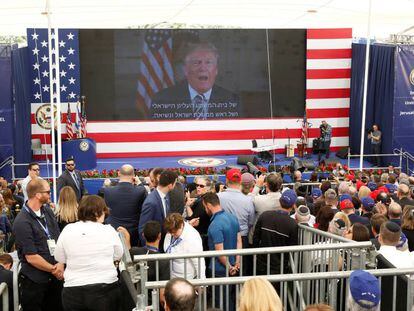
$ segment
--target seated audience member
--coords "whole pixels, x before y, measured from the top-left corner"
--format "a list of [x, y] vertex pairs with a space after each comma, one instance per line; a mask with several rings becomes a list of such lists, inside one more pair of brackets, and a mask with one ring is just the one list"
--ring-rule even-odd
[[165, 303], [164, 307], [166, 311], [190, 311], [194, 310], [196, 299], [196, 292], [194, 286], [190, 282], [185, 279], [181, 278], [174, 278], [167, 282], [165, 289]]
[[414, 251], [414, 206], [408, 205], [406, 205], [404, 209], [402, 220], [402, 226], [401, 224], [402, 231], [405, 235], [407, 238], [408, 242], [409, 252]]
[[79, 222], [67, 225], [59, 236], [54, 253], [56, 260], [67, 265], [64, 274], [64, 288], [62, 294], [62, 301], [65, 310], [106, 310], [111, 311], [117, 309], [120, 301], [120, 291], [116, 268], [113, 260], [120, 260], [123, 253], [122, 245], [117, 233], [111, 226], [103, 224], [105, 217], [108, 213], [108, 208], [102, 198], [96, 195], [82, 197], [78, 212]]
[[389, 205], [388, 210], [388, 216], [389, 220], [395, 223], [400, 226], [401, 226], [401, 222], [402, 210], [401, 206], [397, 203], [395, 202], [393, 202]]
[[56, 216], [58, 222], [59, 228], [62, 231], [67, 224], [76, 222], [78, 219], [78, 203], [77, 199], [76, 194], [72, 188], [68, 186], [64, 186], [61, 190], [58, 201]]
[[350, 311], [379, 311], [380, 309], [381, 292], [378, 279], [368, 272], [361, 270], [356, 270], [351, 273], [349, 281], [349, 289], [350, 293], [348, 296], [348, 307]]
[[[153, 221], [148, 221], [144, 226], [143, 234], [146, 241], [146, 245], [142, 247], [131, 247], [129, 232], [126, 228], [120, 227], [117, 230], [123, 234], [125, 238], [125, 242], [126, 246], [129, 250], [130, 254], [132, 258], [137, 255], [143, 255], [160, 254], [159, 245], [161, 238], [161, 226], [159, 222]], [[170, 280], [170, 266], [169, 261], [162, 260], [158, 262], [158, 276], [157, 278], [156, 261], [148, 261], [148, 281], [166, 280]], [[160, 290], [160, 301], [164, 303], [164, 290], [162, 287]], [[151, 303], [151, 295], [149, 295], [149, 299]]]
[[355, 214], [355, 209], [353, 204], [352, 201], [348, 200], [345, 200], [340, 203], [340, 207], [341, 211], [347, 215], [352, 224], [359, 223], [360, 223], [367, 226], [369, 225], [369, 219], [365, 217], [360, 216]]
[[335, 212], [330, 206], [324, 205], [318, 212], [315, 219], [315, 223], [314, 227], [320, 230], [324, 231], [328, 231], [330, 221], [334, 218]]
[[312, 304], [314, 305], [310, 305], [305, 308], [304, 311], [334, 311], [334, 309], [330, 306], [326, 304]]
[[290, 216], [298, 223], [296, 224], [303, 224], [312, 227], [314, 227], [315, 221], [315, 216], [311, 215], [308, 207], [304, 205], [300, 205], [296, 210], [296, 212]]
[[378, 252], [384, 256], [387, 260], [397, 268], [410, 268], [414, 267], [414, 255], [408, 251], [401, 251], [397, 249], [397, 245], [400, 243], [401, 233], [401, 228], [396, 224], [392, 222], [388, 221], [381, 225], [379, 238], [378, 239], [381, 245], [381, 246]]
[[276, 291], [270, 282], [263, 278], [257, 277], [253, 277], [245, 282], [242, 289], [240, 293], [239, 306], [238, 310], [241, 311], [283, 311], [282, 303]]
[[[164, 242], [164, 252], [168, 254], [177, 254], [200, 253], [203, 251], [203, 247], [201, 237], [197, 230], [188, 223], [184, 222], [184, 218], [178, 213], [172, 213], [166, 217], [164, 226], [167, 233]], [[181, 277], [192, 280], [196, 278], [205, 279], [205, 265], [204, 258], [197, 259], [196, 257], [188, 260], [180, 259], [176, 259], [172, 260], [172, 264], [171, 277]]]
[[9, 310], [14, 310], [13, 289], [13, 271], [11, 271], [13, 264], [13, 259], [9, 254], [5, 253], [5, 254], [0, 255], [0, 283], [6, 283], [8, 288], [8, 290]]
[[373, 245], [375, 246], [376, 250], [379, 250], [380, 246], [381, 246], [378, 240], [380, 231], [380, 228], [383, 223], [388, 221], [388, 220], [384, 215], [378, 214], [374, 214], [371, 218], [370, 222], [371, 226], [371, 228], [372, 238], [370, 239]]

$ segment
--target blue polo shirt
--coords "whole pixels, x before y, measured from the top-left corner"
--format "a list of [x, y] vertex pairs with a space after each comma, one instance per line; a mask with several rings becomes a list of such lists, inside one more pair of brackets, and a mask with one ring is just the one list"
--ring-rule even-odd
[[[224, 250], [237, 249], [237, 235], [239, 232], [239, 224], [237, 218], [233, 215], [222, 210], [214, 214], [211, 218], [211, 223], [208, 229], [208, 244], [210, 250], [215, 250], [215, 244], [219, 244], [223, 243]], [[214, 263], [216, 274], [225, 275], [226, 267], [222, 265], [216, 256]], [[232, 266], [235, 262], [235, 256], [230, 256], [229, 261]], [[210, 264], [210, 269], [212, 270], [213, 260]]]

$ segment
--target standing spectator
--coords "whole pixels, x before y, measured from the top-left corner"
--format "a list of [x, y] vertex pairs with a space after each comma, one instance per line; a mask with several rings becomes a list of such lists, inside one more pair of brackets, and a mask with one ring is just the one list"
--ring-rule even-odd
[[79, 221], [72, 224], [68, 224], [62, 232], [57, 243], [54, 255], [57, 261], [67, 264], [64, 275], [65, 281], [62, 296], [63, 305], [65, 310], [82, 310], [111, 311], [117, 309], [120, 298], [120, 291], [116, 269], [114, 262], [122, 257], [123, 251], [121, 242], [116, 231], [109, 225], [102, 224], [109, 211], [103, 199], [95, 194], [83, 198], [80, 203], [78, 215]]
[[408, 244], [409, 250], [410, 252], [414, 251], [414, 206], [408, 205], [406, 205], [404, 209], [402, 220], [402, 226], [401, 224], [402, 232], [404, 233], [408, 240]]
[[335, 214], [333, 209], [330, 206], [324, 205], [318, 212], [316, 216], [315, 223], [314, 227], [322, 231], [328, 231], [329, 225], [332, 220], [333, 219]]
[[83, 179], [80, 173], [80, 171], [75, 169], [76, 166], [74, 158], [70, 158], [65, 161], [66, 170], [62, 174], [62, 175], [58, 177], [57, 182], [57, 191], [59, 195], [61, 189], [65, 186], [70, 186], [75, 192], [78, 202], [81, 200], [82, 196], [86, 194], [86, 189], [84, 186]]
[[240, 226], [240, 233], [242, 238], [243, 248], [248, 248], [248, 237], [249, 229], [253, 226], [254, 220], [254, 208], [253, 203], [251, 197], [244, 195], [241, 191], [241, 174], [240, 170], [236, 169], [229, 169], [226, 174], [227, 190], [218, 194], [221, 208], [228, 213], [236, 216]]
[[63, 264], [57, 262], [53, 256], [54, 246], [60, 234], [59, 228], [53, 212], [48, 205], [50, 198], [50, 187], [47, 181], [36, 178], [31, 181], [27, 186], [27, 190], [28, 200], [23, 207], [22, 211], [18, 214], [14, 222], [13, 228], [19, 260], [21, 261], [21, 268], [19, 277], [20, 281], [21, 301], [22, 308], [26, 311], [36, 310], [34, 311], [47, 310], [54, 311], [62, 309], [61, 300], [61, 293], [63, 274]]
[[291, 218], [295, 220], [298, 224], [302, 224], [306, 225], [310, 227], [314, 227], [315, 221], [315, 216], [311, 215], [310, 212], [309, 208], [305, 205], [301, 205], [297, 208], [295, 213], [291, 215]]
[[134, 186], [134, 168], [128, 164], [124, 164], [119, 171], [119, 181], [117, 185], [113, 187], [108, 187], [103, 190], [105, 201], [110, 210], [109, 216], [106, 220], [106, 223], [110, 224], [116, 229], [121, 226], [127, 229], [130, 235], [132, 246], [138, 246], [139, 242], [138, 226], [143, 203], [147, 196], [147, 190], [142, 186]]
[[247, 195], [251, 195], [253, 189], [255, 185], [255, 183], [254, 176], [251, 174], [247, 172], [245, 173], [243, 173], [241, 177], [241, 190], [243, 194]]
[[28, 176], [22, 180], [21, 184], [21, 188], [23, 193], [24, 198], [24, 202], [26, 202], [28, 199], [27, 188], [29, 182], [33, 179], [40, 178], [41, 180], [40, 173], [40, 167], [38, 163], [37, 162], [33, 162], [28, 165]]
[[155, 167], [149, 171], [149, 175], [150, 183], [149, 182], [150, 191], [152, 191], [157, 188], [159, 181], [160, 174], [164, 171], [164, 169], [159, 167]]
[[398, 202], [403, 210], [406, 205], [414, 205], [414, 201], [411, 197], [410, 190], [408, 186], [404, 184], [399, 184], [397, 192]]
[[[268, 247], [285, 246], [298, 245], [298, 227], [294, 219], [290, 218], [290, 213], [294, 207], [297, 197], [293, 190], [288, 189], [283, 192], [279, 200], [281, 207], [282, 208], [275, 211], [267, 211], [262, 214], [257, 221], [254, 233], [253, 240], [254, 247]], [[272, 254], [270, 257], [270, 274], [277, 274], [281, 273], [281, 258], [280, 254]], [[257, 270], [259, 274], [266, 274], [267, 268], [267, 256], [259, 255], [257, 259], [258, 266]], [[287, 256], [285, 256], [285, 269], [282, 273], [287, 272]]]
[[352, 224], [359, 223], [360, 223], [364, 225], [369, 226], [370, 223], [368, 218], [360, 216], [355, 213], [355, 209], [353, 204], [351, 200], [346, 199], [340, 203], [340, 207], [341, 211], [347, 215]]
[[336, 193], [334, 189], [328, 189], [325, 193], [324, 195], [325, 199], [325, 204], [328, 206], [330, 206], [334, 213], [334, 214], [339, 211], [338, 208], [338, 198]]
[[[8, 288], [8, 292], [9, 310], [14, 310], [13, 288], [13, 271], [11, 271], [13, 264], [13, 259], [9, 254], [5, 253], [5, 254], [0, 255], [0, 283], [6, 283]], [[4, 310], [1, 307], [0, 310]]]
[[379, 250], [381, 245], [379, 242], [378, 237], [379, 239], [380, 228], [382, 224], [383, 223], [388, 221], [388, 220], [384, 215], [378, 214], [374, 214], [370, 219], [372, 238], [370, 239], [373, 245], [375, 246], [376, 250]]
[[371, 146], [371, 152], [374, 156], [372, 157], [372, 161], [373, 165], [379, 167], [381, 164], [380, 157], [378, 156], [381, 152], [381, 146], [382, 134], [380, 130], [379, 129], [377, 124], [374, 124], [368, 135], [368, 139], [370, 140]]
[[177, 178], [177, 181], [174, 188], [173, 188], [169, 194], [170, 198], [170, 212], [172, 213], [176, 213], [183, 214], [185, 206], [185, 198], [186, 200], [185, 192], [185, 188], [184, 184], [179, 181], [181, 179]]
[[[161, 239], [161, 227], [159, 223], [155, 221], [150, 221], [145, 224], [144, 228], [143, 233], [146, 243], [146, 245], [142, 247], [131, 247], [129, 231], [122, 227], [118, 227], [118, 231], [123, 233], [125, 240], [126, 247], [128, 248], [132, 257], [136, 255], [143, 255], [160, 254], [159, 244]], [[170, 262], [166, 260], [162, 260], [158, 262], [158, 276], [155, 274], [157, 273], [155, 261], [148, 261], [148, 281], [166, 280], [170, 280]], [[164, 290], [162, 287], [160, 290], [160, 301], [164, 302]], [[151, 295], [149, 295], [149, 303], [151, 303]]]
[[370, 240], [370, 236], [369, 231], [367, 227], [359, 223], [355, 223], [352, 227], [351, 230], [351, 234], [350, 238], [354, 241], [360, 242], [364, 241], [368, 241]]
[[[192, 227], [189, 223], [185, 222], [182, 216], [177, 213], [172, 213], [166, 217], [164, 224], [165, 229], [167, 233], [164, 242], [164, 252], [167, 253], [176, 254], [201, 253], [203, 250], [202, 241], [200, 236], [196, 229]], [[173, 259], [172, 264], [171, 277], [180, 277], [191, 280], [196, 278], [205, 279], [205, 265], [204, 258], [197, 259], [196, 257], [188, 260], [180, 259]]]
[[276, 291], [270, 282], [263, 278], [258, 277], [254, 277], [246, 281], [243, 285], [243, 287], [240, 293], [239, 311], [283, 311], [282, 303]]
[[368, 197], [363, 197], [361, 200], [361, 216], [366, 218], [371, 219], [371, 218], [373, 214], [372, 212], [375, 205], [375, 202], [371, 197], [367, 196]]
[[[207, 234], [210, 223], [210, 218], [207, 214], [203, 206], [201, 198], [207, 192], [211, 191], [212, 182], [209, 178], [205, 176], [197, 177], [196, 184], [196, 192], [197, 198], [195, 199], [187, 196], [186, 208], [187, 218], [192, 226], [198, 231], [202, 239], [203, 243], [203, 250], [208, 250], [208, 236]], [[209, 258], [206, 258], [206, 261], [209, 261]]]
[[67, 224], [76, 222], [78, 219], [78, 204], [76, 195], [73, 189], [68, 186], [62, 188], [59, 196], [57, 212], [56, 214], [59, 227], [61, 232]]
[[195, 289], [192, 284], [185, 279], [181, 278], [175, 278], [167, 282], [165, 290], [165, 311], [190, 311], [194, 310], [196, 299], [196, 294]]
[[[207, 214], [211, 216], [211, 223], [208, 229], [208, 237], [209, 249], [218, 251], [230, 249], [242, 249], [242, 241], [238, 222], [236, 217], [233, 215], [224, 211], [221, 207], [218, 195], [210, 192], [205, 194], [202, 198], [203, 206], [205, 207]], [[212, 277], [226, 277], [226, 266], [230, 276], [236, 275], [240, 269], [240, 256], [221, 256], [211, 261], [210, 266], [210, 270], [212, 274], [214, 264], [214, 274]], [[222, 294], [223, 297], [229, 297], [229, 309], [234, 311], [235, 303], [235, 295], [233, 286], [224, 286]], [[219, 307], [220, 299], [220, 287], [215, 285], [215, 305]]]
[[379, 311], [380, 309], [381, 292], [378, 279], [368, 272], [361, 270], [356, 270], [351, 273], [349, 281], [349, 289], [350, 293], [348, 296], [348, 307], [350, 311]]
[[[165, 217], [170, 213], [169, 193], [175, 186], [176, 181], [178, 176], [175, 172], [164, 170], [159, 176], [158, 184], [155, 190], [152, 191], [146, 198], [143, 204], [141, 214], [139, 221], [139, 237], [141, 240], [141, 245], [145, 245], [145, 241], [142, 235], [144, 225], [151, 220], [158, 221], [162, 227], [163, 226]], [[161, 242], [163, 246], [164, 234], [163, 233]]]
[[401, 222], [402, 210], [401, 206], [397, 203], [395, 202], [391, 202], [388, 208], [388, 216], [389, 220], [395, 223], [400, 226], [401, 226]]

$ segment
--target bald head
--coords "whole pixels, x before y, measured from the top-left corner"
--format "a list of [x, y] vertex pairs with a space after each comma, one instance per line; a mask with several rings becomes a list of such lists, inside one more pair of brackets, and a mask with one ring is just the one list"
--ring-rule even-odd
[[165, 292], [166, 310], [169, 311], [176, 311], [174, 310], [187, 311], [194, 310], [195, 302], [196, 297], [194, 288], [192, 284], [186, 280], [182, 278], [176, 278], [169, 281], [168, 282], [165, 288]]
[[401, 204], [395, 203], [397, 202], [393, 202], [389, 205], [388, 210], [388, 215], [389, 219], [400, 219], [402, 214], [402, 209], [400, 205]]
[[132, 182], [134, 175], [134, 169], [132, 165], [126, 164], [122, 166], [119, 172], [119, 176], [120, 182]]

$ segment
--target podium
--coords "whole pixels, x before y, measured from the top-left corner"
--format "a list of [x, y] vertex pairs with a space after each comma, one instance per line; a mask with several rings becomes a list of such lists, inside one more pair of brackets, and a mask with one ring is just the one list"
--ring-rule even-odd
[[96, 154], [96, 142], [89, 138], [79, 138], [81, 139], [76, 139], [62, 142], [62, 160], [64, 161], [69, 158], [74, 158], [76, 163], [76, 168], [80, 170], [86, 170], [95, 169], [97, 165]]

